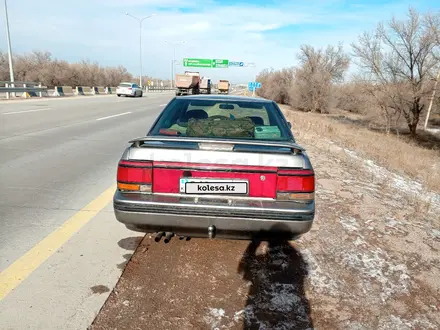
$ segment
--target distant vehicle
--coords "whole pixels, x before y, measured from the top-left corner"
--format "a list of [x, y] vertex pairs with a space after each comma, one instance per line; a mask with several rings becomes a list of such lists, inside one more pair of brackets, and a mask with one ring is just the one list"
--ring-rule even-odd
[[206, 78], [205, 77], [201, 79], [200, 88], [200, 93], [211, 94], [212, 85], [211, 80], [212, 79]]
[[304, 149], [296, 143], [290, 127], [277, 104], [270, 100], [251, 98], [240, 96], [212, 95], [174, 97], [159, 116], [146, 136], [133, 139], [119, 161], [117, 175], [117, 188], [113, 200], [116, 219], [132, 230], [149, 233], [157, 233], [155, 240], [159, 241], [164, 235], [166, 243], [175, 235], [183, 237], [201, 237], [235, 239], [270, 238], [279, 235], [286, 239], [294, 239], [310, 231], [315, 213], [315, 176], [310, 160]]
[[230, 84], [228, 80], [219, 80], [219, 82], [217, 86], [218, 92], [221, 94], [229, 94], [229, 92]]
[[200, 73], [198, 72], [185, 71], [185, 74], [176, 74], [176, 96], [194, 94], [200, 94], [200, 84], [201, 80], [200, 77]]
[[128, 96], [137, 97], [142, 97], [143, 95], [143, 91], [141, 87], [134, 83], [124, 82], [123, 82], [119, 84], [119, 85], [116, 89], [116, 93], [119, 98], [121, 95]]
[[175, 92], [176, 96], [194, 94], [200, 94], [200, 76], [199, 72], [193, 72], [185, 71], [185, 74], [176, 74], [175, 78], [176, 86], [176, 90]]

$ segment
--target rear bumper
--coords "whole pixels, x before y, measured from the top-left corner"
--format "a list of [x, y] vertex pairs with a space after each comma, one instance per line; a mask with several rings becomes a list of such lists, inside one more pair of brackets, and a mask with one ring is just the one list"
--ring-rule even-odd
[[114, 196], [114, 211], [117, 219], [131, 229], [144, 232], [172, 232], [178, 235], [196, 237], [208, 237], [208, 227], [215, 226], [215, 237], [233, 239], [250, 239], [254, 237], [269, 236], [280, 234], [293, 238], [297, 237], [309, 231], [313, 222], [315, 210], [315, 203], [305, 204], [290, 202], [279, 202], [268, 200], [251, 200], [235, 199], [228, 203], [227, 199], [199, 197], [197, 203], [193, 197], [156, 195], [147, 195], [124, 193], [117, 191]]
[[191, 94], [189, 93], [193, 90], [189, 88], [190, 89], [185, 89], [177, 88], [176, 93], [183, 94]]
[[121, 95], [134, 96], [135, 94], [135, 93], [133, 90], [132, 92], [120, 91], [117, 90], [116, 93], [117, 94]]

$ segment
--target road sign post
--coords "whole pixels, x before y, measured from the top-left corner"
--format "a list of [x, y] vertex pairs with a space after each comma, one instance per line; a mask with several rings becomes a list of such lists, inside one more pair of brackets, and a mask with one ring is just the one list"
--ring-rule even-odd
[[253, 92], [252, 96], [255, 96], [256, 89], [258, 89], [262, 87], [262, 84], [259, 82], [249, 82], [248, 85], [248, 90], [252, 92]]

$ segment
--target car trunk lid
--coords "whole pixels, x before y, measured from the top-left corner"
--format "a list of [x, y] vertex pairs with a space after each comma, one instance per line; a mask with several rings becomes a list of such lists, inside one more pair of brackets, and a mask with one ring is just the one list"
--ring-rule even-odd
[[267, 143], [263, 141], [215, 141], [203, 139], [185, 139], [166, 136], [158, 138], [146, 138], [133, 140], [133, 146], [128, 149], [126, 157], [134, 161], [151, 161], [152, 167], [152, 193], [213, 196], [224, 197], [277, 198], [280, 181], [286, 187], [297, 187], [285, 182], [285, 178], [280, 179], [279, 174], [280, 169], [301, 170], [308, 166], [301, 152], [302, 148], [294, 143]]
[[269, 198], [275, 198], [276, 194], [277, 168], [266, 166], [254, 166], [217, 164], [153, 161], [153, 193], [170, 193], [214, 195], [241, 196]]
[[118, 86], [117, 90], [118, 88], [121, 92], [126, 93], [131, 93], [132, 91], [132, 87], [130, 86]]

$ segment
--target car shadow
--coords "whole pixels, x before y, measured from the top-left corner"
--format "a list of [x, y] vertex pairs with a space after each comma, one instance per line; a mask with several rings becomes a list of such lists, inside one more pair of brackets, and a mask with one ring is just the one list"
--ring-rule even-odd
[[263, 232], [253, 238], [243, 255], [238, 267], [238, 273], [242, 275], [244, 280], [249, 281], [250, 285], [246, 306], [244, 310], [243, 330], [264, 329], [313, 329], [313, 323], [310, 315], [311, 309], [304, 290], [304, 281], [308, 273], [308, 267], [306, 262], [299, 251], [290, 244], [288, 238], [279, 235], [268, 239], [262, 239]]

